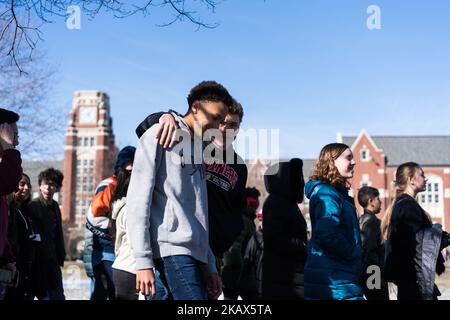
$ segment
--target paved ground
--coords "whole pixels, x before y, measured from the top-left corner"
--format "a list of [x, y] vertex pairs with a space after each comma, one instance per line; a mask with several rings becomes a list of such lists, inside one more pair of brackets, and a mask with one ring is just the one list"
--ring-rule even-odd
[[[90, 279], [86, 276], [83, 265], [82, 263], [67, 263], [63, 271], [65, 295], [67, 300], [88, 300], [90, 293]], [[450, 300], [450, 264], [448, 261], [447, 266], [447, 271], [441, 276], [436, 278], [436, 283], [442, 294], [439, 300]], [[396, 296], [395, 285], [390, 290], [391, 300], [395, 300]]]

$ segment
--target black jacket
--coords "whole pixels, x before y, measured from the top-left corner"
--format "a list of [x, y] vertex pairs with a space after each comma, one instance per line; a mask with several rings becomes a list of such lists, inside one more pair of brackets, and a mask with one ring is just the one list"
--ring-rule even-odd
[[293, 159], [289, 162], [279, 163], [279, 170], [274, 170], [276, 165], [269, 168], [264, 178], [266, 187], [269, 194], [263, 206], [263, 230], [264, 246], [263, 269], [263, 298], [268, 299], [304, 299], [304, 282], [303, 275], [306, 258], [307, 224], [297, 204], [302, 202], [304, 183], [302, 170], [303, 162], [299, 159]]
[[[206, 172], [208, 196], [209, 243], [214, 255], [221, 256], [228, 250], [240, 234], [244, 227], [242, 219], [242, 214], [246, 207], [245, 190], [248, 172], [246, 165], [242, 159], [233, 150], [234, 162], [230, 164], [206, 163]], [[159, 118], [165, 113], [162, 112], [149, 115], [135, 130], [139, 138], [153, 125], [158, 123]], [[227, 159], [224, 155], [223, 159]]]
[[33, 281], [33, 293], [37, 296], [45, 295], [49, 289], [55, 289], [58, 285], [58, 278], [54, 270], [59, 267], [63, 267], [66, 254], [62, 226], [61, 213], [57, 202], [53, 201], [51, 205], [46, 204], [43, 199], [40, 197], [31, 201], [27, 208], [35, 234], [40, 234], [42, 241], [40, 245], [35, 249], [35, 253], [32, 273]]
[[[385, 265], [384, 272], [385, 280], [400, 285], [410, 286], [415, 284], [419, 286], [420, 277], [422, 264], [421, 260], [423, 255], [429, 255], [429, 252], [423, 250], [422, 240], [425, 234], [431, 230], [432, 226], [425, 213], [415, 199], [408, 195], [402, 194], [395, 200], [388, 232], [388, 238], [385, 244]], [[434, 271], [440, 271], [443, 261], [442, 255], [438, 254], [434, 263]], [[439, 252], [441, 243], [434, 243], [435, 249]]]
[[363, 273], [366, 273], [367, 267], [374, 265], [379, 266], [382, 270], [384, 262], [384, 245], [381, 230], [381, 222], [374, 213], [365, 210], [364, 214], [359, 218], [361, 233], [362, 248], [363, 264]]
[[16, 267], [19, 274], [17, 287], [9, 287], [7, 290], [5, 299], [23, 300], [32, 299], [32, 290], [31, 273], [35, 247], [33, 241], [30, 240], [30, 237], [33, 233], [26, 208], [20, 208], [16, 203], [12, 202], [9, 207], [8, 236], [8, 240], [11, 248], [16, 259]]
[[263, 235], [263, 231], [258, 228], [248, 242], [245, 252], [243, 260], [239, 282], [239, 290], [241, 297], [245, 300], [258, 300], [262, 298], [263, 257], [264, 248]]

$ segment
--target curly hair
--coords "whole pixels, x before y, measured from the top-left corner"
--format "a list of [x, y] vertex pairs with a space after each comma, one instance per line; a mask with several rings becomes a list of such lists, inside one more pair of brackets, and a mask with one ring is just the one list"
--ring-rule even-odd
[[340, 143], [334, 143], [326, 145], [321, 151], [320, 155], [315, 165], [313, 173], [310, 177], [310, 180], [315, 181], [319, 180], [323, 182], [331, 185], [335, 187], [340, 187], [349, 188], [349, 183], [347, 179], [341, 175], [335, 165], [335, 160], [339, 158], [346, 150], [351, 148], [348, 145]]
[[193, 104], [197, 101], [222, 102], [228, 107], [233, 104], [233, 99], [225, 87], [218, 83], [214, 81], [204, 81], [192, 88], [187, 98], [189, 107], [190, 110]]

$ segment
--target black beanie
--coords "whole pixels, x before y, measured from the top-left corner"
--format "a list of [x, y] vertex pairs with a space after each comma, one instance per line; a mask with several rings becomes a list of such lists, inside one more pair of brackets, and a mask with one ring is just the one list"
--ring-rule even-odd
[[115, 172], [119, 172], [117, 171], [124, 165], [128, 163], [133, 163], [136, 150], [136, 148], [132, 146], [127, 146], [120, 150], [120, 151], [117, 157], [116, 163], [114, 169]]
[[0, 124], [6, 123], [11, 124], [17, 122], [19, 119], [19, 115], [16, 113], [12, 111], [1, 108], [0, 109]]

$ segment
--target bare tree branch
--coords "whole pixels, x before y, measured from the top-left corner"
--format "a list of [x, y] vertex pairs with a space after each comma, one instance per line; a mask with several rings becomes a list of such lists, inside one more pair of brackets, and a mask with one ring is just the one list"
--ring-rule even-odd
[[[111, 0], [0, 0], [0, 46], [6, 44], [8, 51], [1, 53], [8, 55], [20, 73], [26, 72], [19, 62], [24, 51], [28, 50], [30, 57], [42, 38], [41, 25], [53, 22], [54, 18], [69, 18], [67, 10], [70, 6], [79, 6], [82, 10], [83, 14], [93, 19], [103, 11], [110, 13], [116, 18], [126, 18], [139, 13], [146, 16], [155, 11], [164, 9], [175, 16], [168, 22], [156, 25], [164, 28], [177, 22], [187, 21], [201, 28], [217, 28], [217, 23], [209, 24], [200, 19], [203, 9], [214, 14], [216, 6], [224, 0], [129, 0], [125, 1]], [[11, 37], [4, 37], [8, 33]]]
[[[0, 55], [0, 107], [15, 111], [21, 116], [18, 123], [20, 140], [19, 148], [25, 159], [54, 159], [61, 156], [60, 151], [63, 145], [64, 129], [60, 123], [65, 123], [68, 110], [65, 110], [64, 106], [58, 106], [49, 100], [50, 85], [55, 78], [55, 71], [46, 63], [45, 54], [35, 51], [32, 57], [22, 53], [14, 56]], [[5, 44], [0, 44], [0, 54], [9, 51], [10, 47]], [[27, 74], [17, 69], [15, 63], [27, 70]], [[13, 38], [13, 34], [4, 33], [4, 37]], [[27, 46], [23, 42], [21, 46]]]

